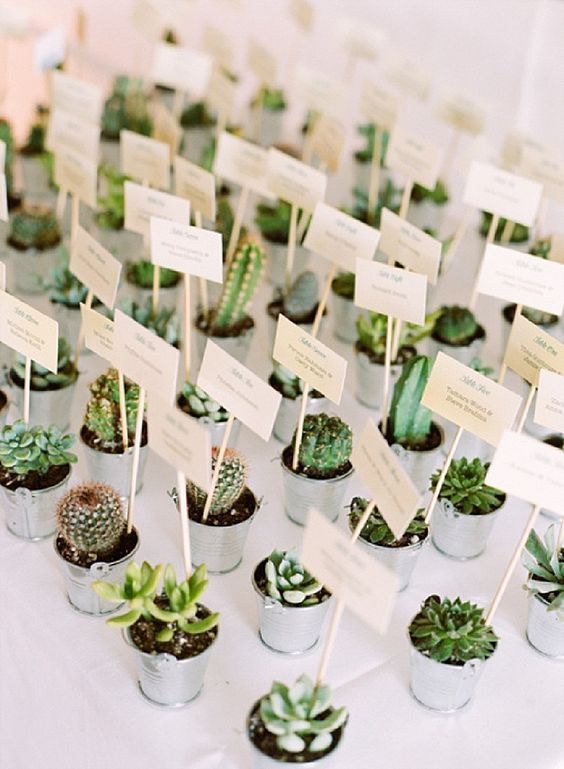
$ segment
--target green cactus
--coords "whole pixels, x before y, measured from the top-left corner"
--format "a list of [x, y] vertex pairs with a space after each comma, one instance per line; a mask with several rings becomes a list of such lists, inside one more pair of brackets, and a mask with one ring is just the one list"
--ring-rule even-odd
[[149, 295], [144, 304], [140, 304], [133, 300], [127, 299], [122, 300], [119, 305], [119, 309], [172, 346], [178, 347], [180, 340], [180, 318], [174, 308], [160, 307], [155, 315], [152, 305], [152, 299]]
[[[366, 146], [362, 149], [355, 152], [354, 156], [357, 161], [361, 163], [366, 163], [371, 162], [374, 153], [375, 139], [375, 123], [369, 123], [357, 126], [357, 133], [361, 136], [365, 137], [366, 141]], [[389, 132], [383, 129], [381, 136], [381, 150], [380, 165], [383, 167], [389, 140]]]
[[248, 308], [257, 287], [262, 272], [265, 256], [263, 250], [256, 244], [246, 243], [235, 254], [227, 272], [222, 293], [217, 306], [212, 310], [209, 326], [209, 332], [213, 335], [224, 335], [232, 329], [236, 329], [241, 322], [246, 318]]
[[294, 606], [307, 606], [319, 603], [321, 599], [323, 586], [302, 566], [296, 550], [282, 551], [274, 550], [265, 562], [266, 591], [268, 595], [281, 603], [285, 603]]
[[255, 223], [259, 229], [264, 239], [272, 243], [287, 244], [289, 235], [291, 208], [290, 204], [284, 201], [278, 201], [275, 206], [259, 203], [256, 208]]
[[253, 98], [251, 102], [251, 107], [256, 109], [259, 105], [264, 109], [273, 112], [278, 112], [286, 109], [286, 103], [283, 90], [278, 88], [270, 88], [266, 86], [262, 86]]
[[[119, 401], [119, 384], [118, 373], [116, 369], [111, 368], [106, 372], [100, 375], [89, 387], [91, 396], [87, 404], [84, 420], [84, 425], [94, 436], [95, 442], [99, 449], [111, 453], [119, 453], [122, 449], [122, 434]], [[137, 417], [139, 396], [139, 386], [128, 379], [124, 379], [126, 418], [129, 443], [133, 442]]]
[[431, 369], [431, 360], [425, 356], [413, 356], [403, 366], [401, 374], [396, 383], [394, 388], [388, 423], [388, 438], [391, 442], [399, 444], [407, 449], [414, 449], [424, 443], [431, 433], [432, 423], [432, 412], [420, 403]]
[[101, 120], [102, 136], [107, 139], [118, 141], [121, 129], [127, 129], [143, 135], [151, 135], [153, 128], [153, 123], [147, 108], [147, 98], [144, 92], [142, 81], [137, 78], [133, 78], [123, 75], [118, 75], [115, 80], [112, 93], [105, 103]]
[[[298, 469], [301, 474], [320, 479], [337, 477], [345, 472], [349, 464], [349, 460], [352, 449], [352, 432], [349, 426], [338, 417], [322, 414], [307, 414], [304, 419], [303, 430], [298, 459]], [[294, 433], [291, 445], [293, 451], [297, 434]]]
[[113, 230], [120, 230], [124, 228], [125, 204], [124, 183], [130, 178], [120, 173], [117, 169], [105, 164], [99, 171], [99, 176], [104, 189], [105, 186], [105, 194], [99, 195], [97, 200], [98, 210], [95, 215], [95, 220], [98, 225], [104, 229]]
[[216, 423], [227, 422], [229, 414], [218, 402], [214, 400], [203, 390], [190, 382], [185, 382], [182, 388], [181, 393], [182, 398], [185, 405], [185, 410], [196, 418], [206, 418], [211, 421]]
[[273, 387], [285, 397], [294, 400], [300, 396], [303, 390], [302, 383], [300, 379], [292, 372], [274, 361], [273, 371], [269, 379], [269, 384]]
[[336, 295], [348, 300], [353, 300], [355, 291], [355, 274], [351, 272], [339, 272], [330, 285], [332, 290]]
[[7, 425], [0, 431], [0, 465], [13, 482], [22, 482], [28, 474], [34, 472], [40, 475], [44, 475], [53, 467], [75, 463], [77, 459], [76, 455], [68, 451], [75, 443], [75, 436], [71, 434], [63, 434], [60, 429], [55, 426], [46, 427], [36, 426], [28, 429], [23, 420], [18, 420], [11, 425]]
[[433, 330], [432, 337], [438, 341], [454, 346], [464, 346], [471, 343], [478, 335], [480, 328], [471, 310], [460, 306], [454, 305], [452, 306], [443, 306], [436, 320]]
[[[410, 522], [401, 540], [398, 541], [379, 511], [375, 508], [359, 535], [362, 539], [372, 544], [388, 547], [397, 547], [401, 544], [406, 546], [418, 543], [427, 536], [428, 527], [424, 519], [424, 511], [420, 510]], [[368, 500], [360, 497], [354, 497], [350, 504], [349, 523], [351, 531], [355, 530], [368, 504]]]
[[116, 548], [126, 531], [126, 520], [122, 500], [118, 492], [109, 485], [98, 482], [86, 482], [77, 485], [68, 490], [59, 501], [57, 505], [57, 517], [60, 537], [70, 546], [85, 555], [95, 555], [99, 558], [110, 553]]
[[[439, 499], [448, 500], [458, 512], [470, 515], [486, 514], [499, 508], [505, 500], [505, 495], [502, 491], [487, 485], [485, 481], [488, 465], [484, 465], [479, 458], [474, 458], [471, 462], [464, 457], [460, 459], [452, 459], [439, 494]], [[440, 476], [440, 471], [436, 471], [430, 478], [430, 489], [434, 492]]]
[[418, 184], [414, 184], [411, 194], [410, 200], [418, 204], [427, 200], [438, 206], [442, 206], [448, 202], [449, 198], [445, 183], [439, 179], [432, 190], [424, 187]]
[[[31, 362], [31, 370], [30, 385], [32, 390], [38, 391], [63, 389], [76, 382], [79, 373], [72, 359], [72, 351], [70, 345], [65, 338], [59, 336], [58, 345], [58, 352], [57, 373], [53, 373], [35, 361]], [[18, 386], [23, 387], [25, 380], [25, 358], [18, 355], [12, 370], [12, 377]]]
[[[247, 465], [242, 455], [233, 449], [226, 449], [222, 462], [210, 509], [210, 515], [218, 515], [229, 512], [234, 506], [243, 493], [247, 482]], [[188, 479], [186, 487], [188, 506], [199, 512], [204, 510], [208, 493]], [[212, 474], [215, 468], [217, 457], [219, 451], [218, 447], [212, 447]]]
[[529, 250], [530, 255], [537, 256], [544, 259], [548, 259], [552, 245], [552, 237], [545, 237], [537, 240]]
[[47, 124], [49, 113], [49, 109], [41, 105], [37, 105], [35, 112], [35, 122], [31, 125], [25, 145], [20, 150], [22, 155], [31, 157], [43, 154], [45, 151], [45, 141]]
[[[131, 283], [139, 287], [152, 290], [153, 284], [154, 267], [153, 263], [147, 260], [139, 260], [137, 261], [127, 261], [125, 267], [126, 280]], [[159, 273], [160, 282], [158, 286], [162, 289], [176, 286], [181, 280], [181, 273], [175, 271], [161, 266]]]
[[52, 209], [42, 206], [28, 206], [14, 213], [10, 221], [10, 229], [7, 243], [11, 246], [22, 251], [29, 249], [45, 250], [58, 245], [61, 240], [61, 231], [55, 215]]
[[301, 273], [293, 282], [287, 294], [284, 298], [284, 306], [285, 312], [290, 318], [295, 319], [307, 318], [314, 313], [319, 301], [319, 281], [317, 275], [313, 272], [308, 270]]

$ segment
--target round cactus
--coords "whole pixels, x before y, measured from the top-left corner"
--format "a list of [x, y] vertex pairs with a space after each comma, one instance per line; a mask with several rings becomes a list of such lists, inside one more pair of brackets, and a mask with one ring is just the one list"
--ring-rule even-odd
[[45, 250], [55, 246], [61, 241], [61, 231], [54, 213], [50, 208], [39, 206], [29, 206], [15, 213], [11, 219], [8, 243], [15, 248], [22, 250], [34, 248], [40, 250]]
[[317, 275], [311, 271], [304, 271], [294, 281], [284, 301], [284, 305], [286, 313], [289, 317], [296, 318], [301, 318], [310, 316], [314, 312], [319, 300], [319, 283]]
[[118, 492], [109, 485], [98, 482], [86, 482], [73, 487], [60, 499], [56, 509], [60, 536], [69, 544], [81, 553], [102, 556], [113, 550], [119, 542], [126, 529], [126, 521], [121, 498]]
[[[349, 426], [338, 417], [322, 413], [305, 415], [302, 438], [299, 454], [300, 471], [307, 475], [318, 478], [330, 478], [340, 475], [349, 461], [352, 448], [352, 432]], [[297, 437], [295, 432], [292, 441], [292, 451]]]
[[441, 313], [437, 319], [433, 331], [433, 336], [439, 340], [451, 345], [461, 346], [470, 343], [475, 337], [479, 328], [478, 324], [472, 312], [466, 308], [455, 305], [443, 307]]
[[[244, 491], [247, 479], [247, 465], [241, 454], [234, 450], [227, 448], [222, 462], [217, 483], [215, 487], [210, 510], [210, 515], [217, 515], [230, 511]], [[186, 489], [187, 493], [188, 506], [199, 511], [203, 510], [208, 493], [192, 482], [188, 480]], [[215, 468], [219, 448], [215, 447], [212, 450], [212, 473]]]

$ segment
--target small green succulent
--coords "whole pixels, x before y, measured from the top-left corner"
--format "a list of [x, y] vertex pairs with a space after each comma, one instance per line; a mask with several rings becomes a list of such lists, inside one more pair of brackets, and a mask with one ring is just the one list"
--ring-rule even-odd
[[113, 230], [120, 230], [124, 227], [125, 209], [125, 202], [124, 183], [130, 179], [113, 167], [108, 165], [103, 165], [99, 171], [99, 176], [104, 194], [99, 195], [97, 201], [98, 209], [95, 215], [95, 219], [97, 224], [104, 229]]
[[273, 371], [269, 379], [269, 383], [286, 398], [293, 400], [297, 399], [301, 395], [303, 388], [301, 380], [292, 372], [274, 361]]
[[269, 596], [280, 602], [292, 605], [308, 606], [319, 603], [323, 586], [303, 567], [296, 550], [282, 551], [274, 550], [265, 562], [266, 589]]
[[198, 418], [203, 417], [216, 423], [226, 422], [229, 417], [229, 413], [216, 401], [211, 398], [204, 390], [189, 382], [185, 382], [182, 388], [181, 393], [189, 413]]
[[[36, 391], [61, 389], [67, 387], [76, 382], [79, 373], [72, 359], [72, 352], [69, 342], [64, 338], [59, 336], [58, 345], [57, 373], [52, 372], [35, 361], [31, 362], [31, 370], [30, 383], [31, 389]], [[25, 357], [18, 356], [12, 370], [16, 382], [23, 386], [25, 379]]]
[[278, 88], [271, 88], [262, 86], [252, 100], [251, 107], [255, 108], [260, 104], [263, 109], [273, 112], [279, 112], [286, 109], [286, 102], [283, 90]]
[[390, 440], [401, 445], [406, 449], [414, 449], [419, 445], [425, 442], [431, 433], [432, 427], [432, 412], [421, 404], [421, 399], [431, 371], [431, 360], [425, 356], [414, 356], [404, 363], [401, 373], [394, 387], [389, 417], [388, 434]]
[[564, 548], [557, 549], [558, 527], [554, 524], [547, 529], [543, 541], [534, 530], [530, 532], [522, 558], [523, 563], [529, 574], [526, 589], [533, 595], [540, 595], [549, 603], [548, 610], [556, 613], [557, 618], [564, 622]]
[[151, 135], [153, 128], [153, 123], [147, 107], [147, 99], [141, 79], [119, 74], [115, 79], [112, 92], [105, 103], [101, 119], [102, 135], [105, 139], [118, 140], [121, 129], [127, 129], [143, 135]]
[[382, 208], [386, 208], [397, 214], [401, 204], [402, 190], [394, 186], [391, 180], [387, 179], [378, 191], [378, 195], [376, 211], [370, 212], [371, 216], [369, 218], [368, 205], [368, 193], [361, 188], [357, 187], [353, 188], [353, 207], [348, 213], [355, 218], [365, 223], [368, 223], [375, 227], [379, 227]]
[[77, 456], [69, 451], [75, 441], [75, 436], [71, 434], [63, 434], [60, 429], [53, 425], [49, 427], [36, 426], [28, 428], [23, 420], [18, 420], [11, 425], [6, 425], [0, 433], [0, 464], [5, 471], [17, 481], [22, 481], [30, 472], [35, 472], [39, 475], [44, 475], [53, 467], [76, 463]]
[[449, 198], [445, 183], [439, 179], [432, 190], [424, 187], [418, 184], [414, 184], [411, 194], [411, 200], [416, 203], [420, 203], [427, 200], [438, 206], [442, 206], [448, 202]]
[[125, 314], [129, 316], [172, 346], [178, 347], [180, 339], [180, 319], [174, 308], [160, 307], [155, 315], [152, 306], [152, 298], [148, 296], [144, 304], [140, 304], [133, 300], [125, 299], [120, 302], [119, 307]]
[[42, 206], [27, 206], [14, 213], [10, 220], [10, 229], [7, 243], [18, 250], [36, 249], [40, 251], [52, 248], [61, 242], [61, 230], [54, 212], [49, 208]]
[[[303, 425], [303, 430], [298, 459], [299, 471], [305, 475], [318, 478], [330, 478], [339, 476], [347, 469], [352, 448], [352, 432], [349, 426], [338, 417], [322, 413], [320, 414], [306, 414]], [[297, 433], [294, 433], [291, 445], [293, 451]]]
[[284, 244], [288, 242], [291, 208], [290, 204], [284, 201], [279, 200], [274, 206], [262, 203], [259, 203], [256, 208], [255, 223], [266, 240], [273, 243]]
[[[87, 404], [84, 420], [84, 425], [94, 436], [94, 440], [102, 451], [115, 452], [122, 448], [122, 435], [119, 399], [119, 375], [116, 369], [112, 368], [100, 375], [90, 386], [91, 396]], [[129, 443], [133, 441], [137, 417], [139, 397], [139, 386], [128, 379], [124, 378], [126, 420]]]
[[[125, 270], [126, 280], [131, 283], [142, 288], [148, 289], [152, 289], [153, 285], [154, 267], [153, 263], [147, 260], [139, 260], [134, 262], [128, 261], [125, 266]], [[159, 285], [161, 289], [173, 287], [177, 285], [181, 279], [181, 274], [173, 270], [161, 266], [159, 274], [160, 281]]]
[[[453, 459], [450, 464], [442, 486], [439, 493], [439, 499], [448, 500], [458, 512], [469, 515], [479, 515], [489, 513], [501, 507], [505, 499], [505, 493], [485, 483], [488, 466], [483, 464], [478, 457], [470, 461], [464, 456], [460, 459]], [[437, 471], [430, 477], [430, 489], [434, 492], [441, 473]]]
[[[380, 313], [368, 312], [358, 316], [356, 323], [358, 338], [358, 346], [376, 358], [381, 358], [385, 357], [388, 316]], [[424, 324], [420, 326], [409, 323], [402, 324], [398, 349], [409, 347], [415, 347], [416, 344], [430, 335], [440, 311], [434, 311], [426, 316]]]
[[68, 267], [68, 253], [64, 247], [61, 250], [61, 259], [59, 263], [51, 272], [47, 284], [49, 291], [49, 298], [51, 302], [75, 309], [79, 309], [80, 303], [85, 302], [88, 292], [87, 287], [72, 273]]
[[[389, 547], [398, 546], [398, 541], [379, 511], [375, 508], [359, 535], [362, 539], [372, 544]], [[423, 511], [418, 511], [417, 515], [411, 520], [402, 539], [408, 538], [407, 544], [416, 544], [426, 537], [428, 528], [423, 515]], [[351, 502], [349, 516], [349, 524], [352, 531], [356, 528], [368, 504], [368, 500], [360, 497], [354, 497]]]
[[330, 285], [332, 290], [336, 295], [348, 300], [353, 300], [355, 291], [355, 274], [351, 272], [339, 272]]
[[45, 150], [45, 141], [49, 109], [41, 105], [37, 105], [35, 111], [35, 120], [30, 127], [30, 129], [25, 144], [20, 151], [22, 155], [30, 157], [41, 155]]
[[[374, 153], [375, 139], [375, 123], [368, 123], [357, 126], [357, 133], [366, 139], [366, 144], [364, 148], [355, 152], [354, 156], [357, 161], [361, 163], [367, 163], [371, 161]], [[383, 167], [389, 140], [389, 132], [384, 130], [381, 137], [381, 150], [380, 165]]]
[[467, 308], [456, 305], [441, 307], [432, 332], [433, 338], [440, 342], [454, 346], [464, 346], [469, 344], [477, 337], [480, 332], [480, 327], [472, 311]]

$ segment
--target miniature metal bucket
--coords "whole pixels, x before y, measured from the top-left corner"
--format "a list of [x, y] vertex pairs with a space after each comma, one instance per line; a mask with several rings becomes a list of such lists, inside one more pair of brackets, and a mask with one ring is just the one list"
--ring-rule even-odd
[[[130, 487], [134, 447], [129, 447], [126, 453], [114, 454], [96, 450], [86, 444], [81, 435], [81, 442], [85, 457], [88, 470], [88, 476], [90, 480], [106, 483], [114, 488], [123, 497], [129, 497]], [[139, 454], [139, 463], [136, 487], [136, 494], [140, 491], [143, 484], [143, 477], [148, 455], [148, 446], [146, 444], [141, 446]]]
[[408, 450], [397, 444], [393, 444], [391, 447], [398, 456], [408, 474], [419, 491], [423, 494], [429, 487], [429, 481], [434, 472], [442, 466], [444, 462], [444, 457], [442, 448], [444, 444], [444, 432], [440, 426], [436, 425], [441, 433], [441, 442], [436, 448], [425, 451], [420, 451]]
[[[30, 390], [29, 427], [38, 425], [45, 426], [55, 425], [64, 432], [69, 426], [77, 380], [71, 384], [55, 390]], [[9, 379], [14, 399], [14, 403], [19, 413], [23, 418], [23, 411], [24, 389], [15, 383], [10, 372]]]
[[[362, 404], [368, 407], [378, 409], [381, 405], [384, 377], [385, 365], [371, 362], [368, 356], [363, 352], [355, 351], [356, 367], [356, 399]], [[390, 389], [393, 389], [393, 385], [395, 381], [399, 376], [402, 366], [393, 364], [390, 368]]]
[[281, 459], [284, 493], [284, 508], [287, 515], [293, 522], [303, 526], [306, 522], [308, 513], [311, 508], [315, 508], [330, 521], [336, 520], [343, 505], [343, 500], [349, 479], [353, 473], [352, 467], [344, 474], [336, 478], [324, 479], [313, 479], [299, 474], [289, 469]]
[[279, 142], [281, 135], [285, 110], [275, 110], [261, 109], [260, 136], [259, 141], [260, 145], [267, 148]]
[[428, 354], [432, 361], [434, 361], [438, 352], [441, 351], [455, 359], [464, 365], [469, 366], [471, 361], [476, 357], [480, 358], [482, 349], [486, 340], [486, 335], [481, 338], [476, 339], [470, 344], [462, 346], [448, 345], [438, 341], [430, 337], [428, 340]]
[[332, 296], [333, 332], [336, 338], [347, 343], [352, 343], [356, 341], [358, 337], [356, 326], [356, 319], [362, 314], [363, 310], [355, 305], [351, 299], [347, 299], [332, 291]]
[[488, 538], [496, 519], [497, 514], [503, 505], [489, 513], [476, 515], [460, 513], [448, 499], [439, 499], [432, 518], [431, 533], [433, 544], [442, 553], [452, 558], [462, 560], [476, 558], [485, 551]]
[[[302, 399], [300, 395], [297, 399], [282, 397], [273, 428], [273, 433], [275, 437], [286, 445], [290, 443], [298, 422]], [[325, 411], [328, 403], [326, 397], [315, 398], [309, 395], [306, 407], [306, 414], [316, 414]]]
[[392, 572], [398, 576], [399, 580], [398, 592], [402, 591], [408, 587], [413, 572], [416, 564], [427, 538], [424, 539], [414, 544], [401, 547], [388, 547], [371, 543], [359, 536], [358, 541], [375, 559], [384, 565]]
[[30, 541], [36, 541], [48, 538], [53, 535], [57, 528], [56, 509], [57, 502], [65, 493], [71, 474], [70, 468], [67, 476], [56, 485], [49, 488], [34, 491], [24, 488], [13, 490], [0, 486], [0, 490], [6, 517], [6, 524], [9, 531], [17, 537]]
[[529, 642], [538, 652], [551, 658], [564, 659], [564, 619], [559, 619], [556, 612], [548, 610], [549, 604], [543, 596], [537, 594], [530, 597], [529, 602], [528, 622], [526, 634]]
[[195, 330], [196, 338], [197, 366], [201, 364], [208, 339], [210, 339], [216, 344], [241, 363], [245, 364], [254, 334], [255, 327], [247, 328], [241, 335], [234, 337], [225, 337], [211, 336], [205, 333], [196, 327]]
[[15, 293], [27, 295], [43, 294], [48, 277], [56, 262], [57, 246], [46, 250], [29, 249], [22, 251], [11, 249], [12, 258], [11, 263], [11, 272], [15, 277]]
[[[216, 422], [206, 416], [198, 417], [190, 416], [210, 434], [212, 447], [221, 445], [224, 437], [227, 421], [220, 422]], [[227, 445], [230, 448], [234, 448], [238, 440], [241, 422], [235, 418], [231, 431]]]
[[[274, 286], [283, 287], [285, 284], [286, 276], [287, 244], [272, 243], [266, 240], [265, 241], [268, 257], [266, 265], [266, 280]], [[300, 245], [296, 244], [292, 274], [292, 279], [305, 270], [309, 257], [310, 252]]]

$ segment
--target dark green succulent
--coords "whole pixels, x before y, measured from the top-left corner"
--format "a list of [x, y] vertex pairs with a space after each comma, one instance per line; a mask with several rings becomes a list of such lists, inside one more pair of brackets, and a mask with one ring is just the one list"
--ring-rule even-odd
[[526, 550], [523, 554], [523, 563], [529, 574], [526, 589], [533, 595], [539, 595], [549, 603], [548, 610], [556, 613], [557, 618], [564, 622], [564, 548], [557, 548], [556, 543], [559, 532], [557, 527], [554, 523], [547, 529], [543, 541], [533, 529], [530, 533], [526, 545]]
[[[359, 535], [362, 539], [372, 544], [389, 547], [416, 544], [427, 537], [428, 527], [424, 519], [424, 515], [422, 510], [411, 520], [402, 538], [398, 541], [379, 511], [375, 508]], [[349, 516], [349, 524], [351, 531], [355, 529], [363, 515], [368, 503], [367, 499], [359, 497], [354, 497], [351, 502]]]
[[[87, 404], [84, 420], [84, 426], [94, 435], [94, 442], [102, 451], [117, 452], [123, 447], [120, 410], [118, 370], [112, 368], [100, 375], [89, 387], [91, 396]], [[138, 411], [139, 393], [139, 386], [125, 377], [124, 381], [126, 418], [129, 443], [133, 442]]]
[[477, 338], [480, 332], [480, 327], [472, 311], [467, 308], [456, 305], [442, 307], [434, 325], [432, 336], [438, 341], [453, 346], [464, 346], [470, 344], [473, 340]]
[[35, 111], [35, 122], [31, 124], [26, 142], [20, 151], [23, 156], [35, 156], [40, 155], [45, 152], [45, 143], [47, 123], [49, 113], [49, 109], [38, 104]]
[[348, 300], [353, 300], [355, 291], [355, 274], [351, 272], [340, 272], [333, 280], [331, 284], [332, 291], [337, 295]]
[[[521, 243], [527, 241], [529, 237], [529, 228], [519, 223], [514, 223], [513, 230], [509, 242], [512, 243]], [[490, 213], [482, 211], [482, 218], [480, 228], [480, 235], [483, 237], [487, 237], [493, 216]], [[507, 220], [503, 218], [500, 218], [495, 233], [494, 242], [500, 242]]]
[[273, 112], [279, 112], [286, 109], [286, 102], [283, 90], [278, 88], [271, 88], [262, 86], [254, 97], [251, 103], [251, 107], [255, 108], [260, 104], [263, 109]]
[[58, 245], [62, 236], [58, 221], [52, 209], [42, 206], [29, 206], [19, 210], [12, 215], [10, 221], [10, 229], [7, 243], [19, 250], [36, 249], [42, 251]]
[[[32, 390], [39, 391], [62, 389], [71, 385], [77, 380], [79, 373], [73, 360], [71, 346], [65, 338], [59, 336], [58, 343], [57, 373], [52, 372], [35, 361], [31, 362], [31, 369], [30, 386]], [[25, 357], [18, 356], [12, 370], [12, 376], [22, 388], [25, 380]]]
[[68, 267], [68, 254], [64, 248], [61, 255], [63, 258], [59, 263], [51, 272], [47, 284], [49, 291], [49, 298], [51, 302], [75, 309], [79, 309], [80, 303], [85, 302], [88, 292], [87, 287], [72, 273]]
[[[308, 476], [322, 479], [336, 477], [343, 474], [347, 469], [352, 448], [352, 432], [349, 426], [338, 417], [322, 413], [320, 414], [306, 414], [303, 426], [303, 430], [298, 459], [298, 472]], [[294, 433], [291, 445], [293, 451], [297, 433]]]
[[71, 434], [63, 434], [61, 430], [55, 426], [46, 427], [38, 426], [28, 428], [23, 420], [18, 420], [11, 425], [7, 425], [0, 431], [0, 465], [7, 474], [15, 481], [22, 481], [29, 473], [34, 472], [40, 475], [44, 475], [53, 467], [76, 463], [77, 456], [69, 451], [75, 441], [75, 436]]
[[186, 107], [182, 112], [180, 120], [180, 124], [183, 128], [187, 129], [199, 127], [210, 127], [214, 125], [216, 121], [209, 111], [205, 102], [201, 101], [199, 102], [195, 102]]
[[[357, 161], [361, 163], [367, 163], [371, 161], [374, 153], [375, 139], [375, 123], [368, 123], [357, 126], [357, 133], [366, 139], [366, 144], [364, 148], [355, 152], [354, 156]], [[383, 129], [381, 136], [381, 147], [380, 166], [384, 165], [385, 158], [389, 141], [389, 132]]]
[[120, 173], [117, 169], [107, 165], [100, 167], [99, 176], [103, 189], [105, 186], [105, 194], [98, 196], [98, 210], [95, 215], [96, 222], [101, 228], [112, 230], [120, 230], [124, 227], [125, 207], [124, 183], [130, 178]]
[[[385, 356], [388, 315], [371, 312], [360, 314], [356, 322], [359, 347], [365, 351], [370, 353], [376, 358], [381, 358]], [[407, 347], [414, 347], [417, 343], [430, 335], [440, 311], [436, 311], [426, 316], [425, 323], [421, 326], [409, 323], [402, 324], [398, 350]]]
[[[153, 263], [147, 260], [140, 260], [132, 262], [127, 260], [125, 267], [125, 272], [127, 281], [139, 287], [146, 289], [152, 289], [153, 285], [154, 267]], [[159, 285], [161, 289], [171, 288], [177, 285], [181, 279], [181, 273], [175, 271], [161, 266], [159, 273], [160, 280]]]
[[545, 237], [537, 240], [532, 246], [529, 251], [530, 255], [537, 256], [544, 259], [548, 259], [552, 245], [552, 237]]
[[369, 220], [368, 203], [368, 193], [364, 190], [358, 187], [353, 188], [353, 206], [351, 210], [346, 212], [355, 218], [365, 223], [368, 223], [375, 227], [379, 227], [382, 209], [386, 208], [395, 213], [398, 213], [400, 208], [402, 195], [402, 190], [394, 186], [391, 180], [387, 179], [378, 191], [378, 198], [375, 212], [371, 212], [370, 222]]
[[279, 200], [274, 206], [267, 204], [259, 203], [256, 208], [255, 223], [259, 229], [264, 239], [272, 243], [287, 244], [288, 240], [290, 223], [291, 207], [289, 203]]
[[427, 201], [431, 202], [438, 206], [442, 206], [448, 202], [449, 198], [445, 183], [439, 179], [432, 190], [426, 188], [416, 183], [413, 186], [411, 194], [411, 200], [416, 203]]
[[[499, 508], [505, 500], [505, 493], [485, 483], [488, 466], [483, 464], [479, 458], [475, 458], [471, 461], [464, 457], [460, 459], [452, 459], [439, 494], [439, 499], [448, 500], [458, 512], [469, 515], [479, 515], [489, 513]], [[434, 492], [441, 473], [437, 471], [430, 477], [430, 489]]]

